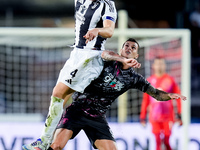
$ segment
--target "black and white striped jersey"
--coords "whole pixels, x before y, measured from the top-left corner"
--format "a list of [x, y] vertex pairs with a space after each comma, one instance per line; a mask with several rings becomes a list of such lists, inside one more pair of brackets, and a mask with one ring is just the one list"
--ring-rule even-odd
[[90, 0], [75, 0], [75, 40], [74, 47], [88, 49], [92, 49], [105, 50], [104, 45], [107, 39], [100, 36], [96, 37], [95, 39], [91, 41], [86, 44], [86, 39], [82, 37], [87, 33], [87, 31], [97, 27], [103, 27], [103, 21], [107, 19], [116, 22], [117, 14], [114, 1], [112, 0], [98, 0], [94, 1]]

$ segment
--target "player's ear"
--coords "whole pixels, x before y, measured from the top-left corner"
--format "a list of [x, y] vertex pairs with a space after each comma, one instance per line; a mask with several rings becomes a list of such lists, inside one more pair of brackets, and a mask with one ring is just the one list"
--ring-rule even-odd
[[122, 47], [119, 52], [119, 55], [121, 55], [122, 51]]
[[135, 57], [136, 60], [139, 56], [139, 55], [138, 53]]

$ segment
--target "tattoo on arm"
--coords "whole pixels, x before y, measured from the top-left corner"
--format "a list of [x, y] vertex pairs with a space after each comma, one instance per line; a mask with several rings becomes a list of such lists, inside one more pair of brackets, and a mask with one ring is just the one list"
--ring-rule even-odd
[[106, 60], [109, 61], [117, 61], [121, 62], [125, 59], [123, 57], [116, 53], [112, 51], [104, 50], [102, 53], [101, 57]]
[[167, 101], [171, 99], [168, 94], [169, 94], [169, 93], [159, 90], [150, 85], [147, 89], [146, 93], [148, 94], [159, 101]]

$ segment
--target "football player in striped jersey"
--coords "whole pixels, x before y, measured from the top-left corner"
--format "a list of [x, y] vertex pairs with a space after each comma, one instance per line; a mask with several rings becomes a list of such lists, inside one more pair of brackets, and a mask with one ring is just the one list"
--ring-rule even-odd
[[103, 62], [101, 56], [102, 51], [105, 49], [104, 46], [107, 38], [112, 37], [114, 31], [117, 14], [114, 1], [112, 0], [74, 0], [75, 4], [75, 41], [73, 46], [73, 50], [69, 58], [61, 70], [58, 78], [57, 83], [54, 88], [51, 97], [51, 101], [47, 118], [41, 135], [39, 139], [34, 142], [30, 144], [23, 145], [22, 148], [25, 150], [46, 150], [47, 144], [51, 138], [60, 119], [63, 111], [63, 106], [64, 98], [66, 101], [70, 94], [74, 92], [74, 91], [83, 92], [86, 87], [90, 84], [90, 82], [99, 76], [103, 68]]

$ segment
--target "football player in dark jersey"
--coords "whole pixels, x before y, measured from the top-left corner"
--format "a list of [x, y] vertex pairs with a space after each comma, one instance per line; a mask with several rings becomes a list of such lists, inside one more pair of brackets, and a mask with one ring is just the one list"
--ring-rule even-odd
[[104, 63], [104, 68], [99, 77], [93, 81], [91, 83], [85, 90], [84, 93], [76, 92], [72, 95], [73, 100], [72, 104], [66, 108], [66, 111], [59, 123], [56, 131], [54, 140], [51, 146], [48, 150], [60, 150], [65, 146], [69, 139], [72, 139], [83, 129], [94, 148], [101, 150], [115, 150], [117, 149], [115, 141], [110, 130], [110, 128], [106, 120], [105, 113], [110, 107], [113, 101], [120, 95], [128, 90], [132, 88], [137, 89], [150, 95], [159, 101], [166, 101], [172, 99], [176, 99], [180, 98], [185, 101], [187, 98], [179, 94], [173, 93], [168, 93], [154, 88], [143, 76], [139, 74], [134, 71], [133, 67], [139, 68], [140, 64], [135, 60], [135, 66], [128, 62], [133, 61], [138, 57], [138, 51], [139, 45], [136, 40], [131, 38], [124, 43], [119, 55], [114, 52], [110, 51], [104, 51], [102, 54], [102, 58], [106, 60]]

